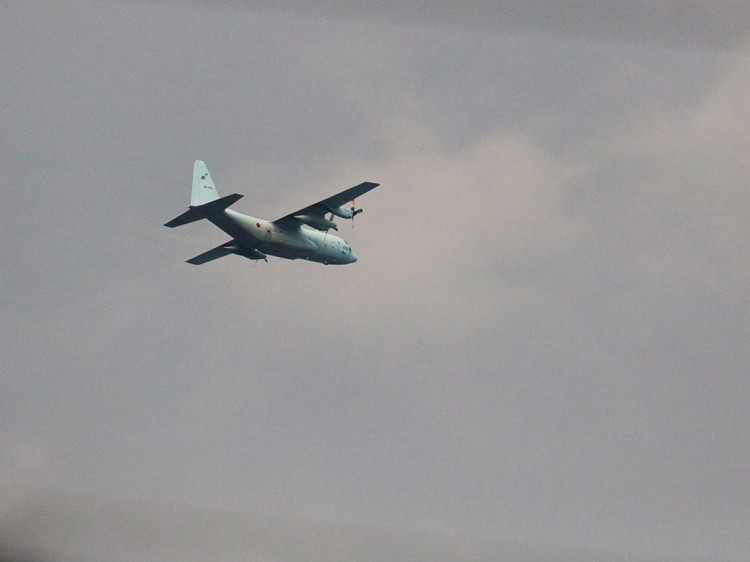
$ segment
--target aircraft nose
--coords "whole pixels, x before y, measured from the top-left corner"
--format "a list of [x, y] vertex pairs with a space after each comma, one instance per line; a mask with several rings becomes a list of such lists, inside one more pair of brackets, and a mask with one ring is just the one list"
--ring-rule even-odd
[[354, 251], [351, 251], [350, 254], [350, 262], [353, 263], [357, 261], [358, 259], [358, 257]]

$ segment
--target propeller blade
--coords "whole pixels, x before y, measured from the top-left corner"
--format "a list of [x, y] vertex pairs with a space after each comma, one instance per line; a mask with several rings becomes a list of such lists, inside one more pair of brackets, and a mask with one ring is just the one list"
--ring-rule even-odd
[[356, 209], [356, 205], [355, 200], [352, 200], [351, 204], [352, 218], [363, 211], [363, 209]]

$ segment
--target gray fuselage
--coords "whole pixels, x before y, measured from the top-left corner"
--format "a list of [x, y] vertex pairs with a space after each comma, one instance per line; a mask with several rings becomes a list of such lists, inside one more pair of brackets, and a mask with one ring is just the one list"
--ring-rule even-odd
[[236, 242], [249, 251], [255, 250], [273, 256], [289, 259], [302, 259], [327, 264], [349, 264], [357, 261], [357, 256], [344, 239], [330, 233], [294, 225], [281, 224], [245, 215], [229, 209], [225, 209], [220, 213], [213, 214], [206, 217], [209, 221], [234, 238]]

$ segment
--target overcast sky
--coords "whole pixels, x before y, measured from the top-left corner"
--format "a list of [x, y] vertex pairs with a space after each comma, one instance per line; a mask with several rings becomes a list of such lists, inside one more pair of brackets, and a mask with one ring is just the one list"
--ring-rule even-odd
[[[30, 492], [242, 514], [248, 525], [291, 522], [247, 544], [247, 559], [423, 559], [505, 559], [564, 560], [603, 559], [750, 560], [750, 192], [750, 5], [745, 2], [472, 2], [363, 3], [333, 2], [65, 1], [0, 3], [0, 116], [4, 211], [0, 224], [1, 282], [0, 511], [9, 521]], [[183, 261], [227, 240], [210, 224], [196, 223], [173, 230], [161, 226], [188, 208], [193, 160], [206, 160], [221, 194], [244, 193], [235, 210], [270, 220], [365, 180], [383, 184], [357, 202], [366, 211], [339, 230], [360, 257], [356, 265], [333, 267], [275, 259], [257, 264], [233, 255], [197, 268]], [[134, 555], [108, 549], [106, 532], [97, 553], [65, 551], [99, 560], [134, 560]]]

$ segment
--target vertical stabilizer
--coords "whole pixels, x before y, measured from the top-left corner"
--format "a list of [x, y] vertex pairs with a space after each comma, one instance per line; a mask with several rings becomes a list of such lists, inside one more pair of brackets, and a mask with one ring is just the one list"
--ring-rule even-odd
[[190, 206], [198, 206], [219, 199], [219, 196], [205, 162], [196, 159], [194, 167]]

